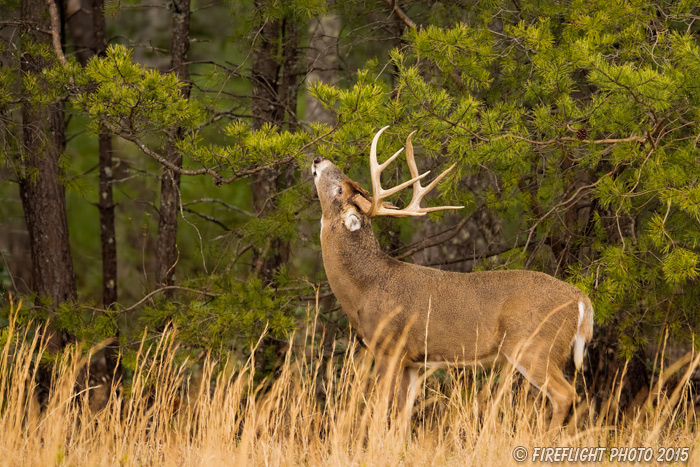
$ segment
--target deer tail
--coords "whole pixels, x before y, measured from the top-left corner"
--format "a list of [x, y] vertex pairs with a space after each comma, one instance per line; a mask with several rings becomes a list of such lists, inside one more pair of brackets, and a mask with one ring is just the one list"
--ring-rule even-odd
[[587, 297], [578, 302], [579, 311], [577, 329], [573, 339], [573, 344], [574, 362], [577, 369], [581, 369], [585, 347], [586, 343], [592, 338], [593, 330], [593, 316], [594, 314], [592, 305], [589, 299]]

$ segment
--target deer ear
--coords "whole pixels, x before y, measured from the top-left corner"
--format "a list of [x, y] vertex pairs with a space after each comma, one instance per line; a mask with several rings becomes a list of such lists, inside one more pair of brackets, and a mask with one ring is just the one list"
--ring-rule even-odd
[[369, 198], [369, 194], [359, 183], [349, 179], [348, 179], [343, 182], [346, 186], [347, 187], [362, 195], [366, 198]]
[[344, 223], [346, 228], [352, 232], [356, 231], [361, 228], [362, 222], [357, 212], [353, 209], [349, 209], [345, 214]]
[[371, 202], [361, 194], [357, 193], [352, 197], [352, 201], [366, 216], [370, 212], [371, 206]]
[[371, 208], [371, 203], [369, 200], [370, 195], [367, 191], [362, 188], [360, 184], [352, 180], [347, 179], [343, 182], [346, 190], [350, 190], [354, 193], [351, 197], [351, 202], [357, 206], [363, 213], [367, 215]]

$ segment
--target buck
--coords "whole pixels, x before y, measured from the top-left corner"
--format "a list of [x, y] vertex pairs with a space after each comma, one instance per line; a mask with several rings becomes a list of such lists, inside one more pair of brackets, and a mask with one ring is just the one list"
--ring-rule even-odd
[[[420, 182], [429, 172], [418, 175], [410, 134], [405, 145], [406, 158], [412, 179], [389, 189], [382, 189], [381, 172], [402, 153], [403, 148], [380, 164], [377, 158], [377, 142], [385, 127], [373, 137], [370, 153], [372, 196], [328, 160], [318, 156], [312, 163], [312, 172], [322, 210], [321, 231], [322, 258], [330, 287], [360, 338], [370, 344], [378, 372], [391, 379], [390, 387], [396, 390], [397, 404], [410, 414], [415, 399], [419, 368], [455, 365], [488, 365], [509, 362], [549, 399], [553, 408], [550, 429], [562, 426], [577, 393], [564, 376], [563, 369], [572, 351], [576, 368], [580, 370], [586, 343], [591, 339], [593, 330], [593, 311], [590, 299], [574, 286], [543, 273], [523, 270], [507, 270], [464, 273], [449, 272], [403, 262], [390, 257], [382, 251], [373, 233], [370, 219], [381, 216], [421, 216], [433, 211], [462, 208], [460, 206], [420, 207], [420, 202], [455, 165], [446, 170], [424, 188]], [[400, 209], [385, 202], [387, 198], [412, 184], [413, 196], [407, 207]], [[404, 336], [398, 364], [390, 365], [391, 354], [395, 351], [400, 336]]]

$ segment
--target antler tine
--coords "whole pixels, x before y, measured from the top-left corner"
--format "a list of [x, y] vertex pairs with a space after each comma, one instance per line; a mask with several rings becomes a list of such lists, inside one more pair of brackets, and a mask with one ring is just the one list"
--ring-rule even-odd
[[[416, 129], [408, 135], [405, 146], [407, 163], [412, 177], [418, 174], [418, 171], [414, 156], [412, 141], [412, 137], [417, 131]], [[422, 197], [421, 194], [423, 188], [419, 180], [413, 184], [413, 195], [408, 207], [418, 207], [419, 204]]]
[[412, 213], [404, 212], [395, 208], [390, 208], [383, 206], [382, 201], [388, 197], [402, 190], [412, 184], [417, 182], [428, 175], [429, 171], [423, 174], [414, 176], [413, 178], [392, 188], [385, 190], [381, 187], [381, 172], [394, 160], [401, 154], [403, 148], [399, 150], [382, 164], [379, 164], [377, 158], [377, 147], [379, 136], [390, 126], [385, 126], [377, 132], [372, 141], [370, 153], [370, 167], [372, 187], [372, 204], [369, 213], [369, 217], [376, 217], [380, 215], [400, 216], [411, 215], [424, 215], [424, 213]]
[[[407, 211], [417, 211], [421, 213], [435, 212], [441, 210], [460, 209], [464, 206], [445, 206], [425, 208], [420, 208], [420, 203], [425, 195], [431, 191], [457, 164], [453, 164], [449, 168], [439, 175], [426, 187], [422, 187], [420, 180], [416, 180], [413, 184], [413, 194], [410, 204], [404, 209]], [[416, 130], [409, 134], [406, 141], [406, 158], [412, 178], [418, 174], [418, 171], [414, 156], [412, 141], [412, 136], [418, 131]]]

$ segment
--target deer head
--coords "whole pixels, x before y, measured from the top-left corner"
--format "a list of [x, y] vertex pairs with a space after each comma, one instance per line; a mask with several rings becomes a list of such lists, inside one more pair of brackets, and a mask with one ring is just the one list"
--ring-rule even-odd
[[[419, 182], [431, 172], [429, 171], [419, 175], [414, 157], [412, 141], [413, 131], [407, 138], [405, 147], [408, 166], [412, 178], [390, 189], [383, 189], [381, 185], [381, 174], [405, 149], [400, 149], [380, 165], [377, 158], [377, 146], [380, 135], [388, 128], [388, 125], [377, 132], [371, 144], [370, 157], [370, 169], [372, 185], [372, 196], [356, 182], [348, 178], [340, 169], [324, 158], [318, 156], [314, 161], [312, 170], [324, 217], [342, 219], [348, 230], [354, 231], [369, 223], [369, 219], [381, 216], [401, 217], [414, 216], [423, 216], [428, 213], [443, 210], [460, 209], [464, 206], [445, 206], [425, 208], [420, 207], [420, 201], [454, 168], [454, 164], [437, 177], [425, 188]], [[411, 201], [403, 210], [383, 201], [411, 185], [413, 186], [413, 195]]]

